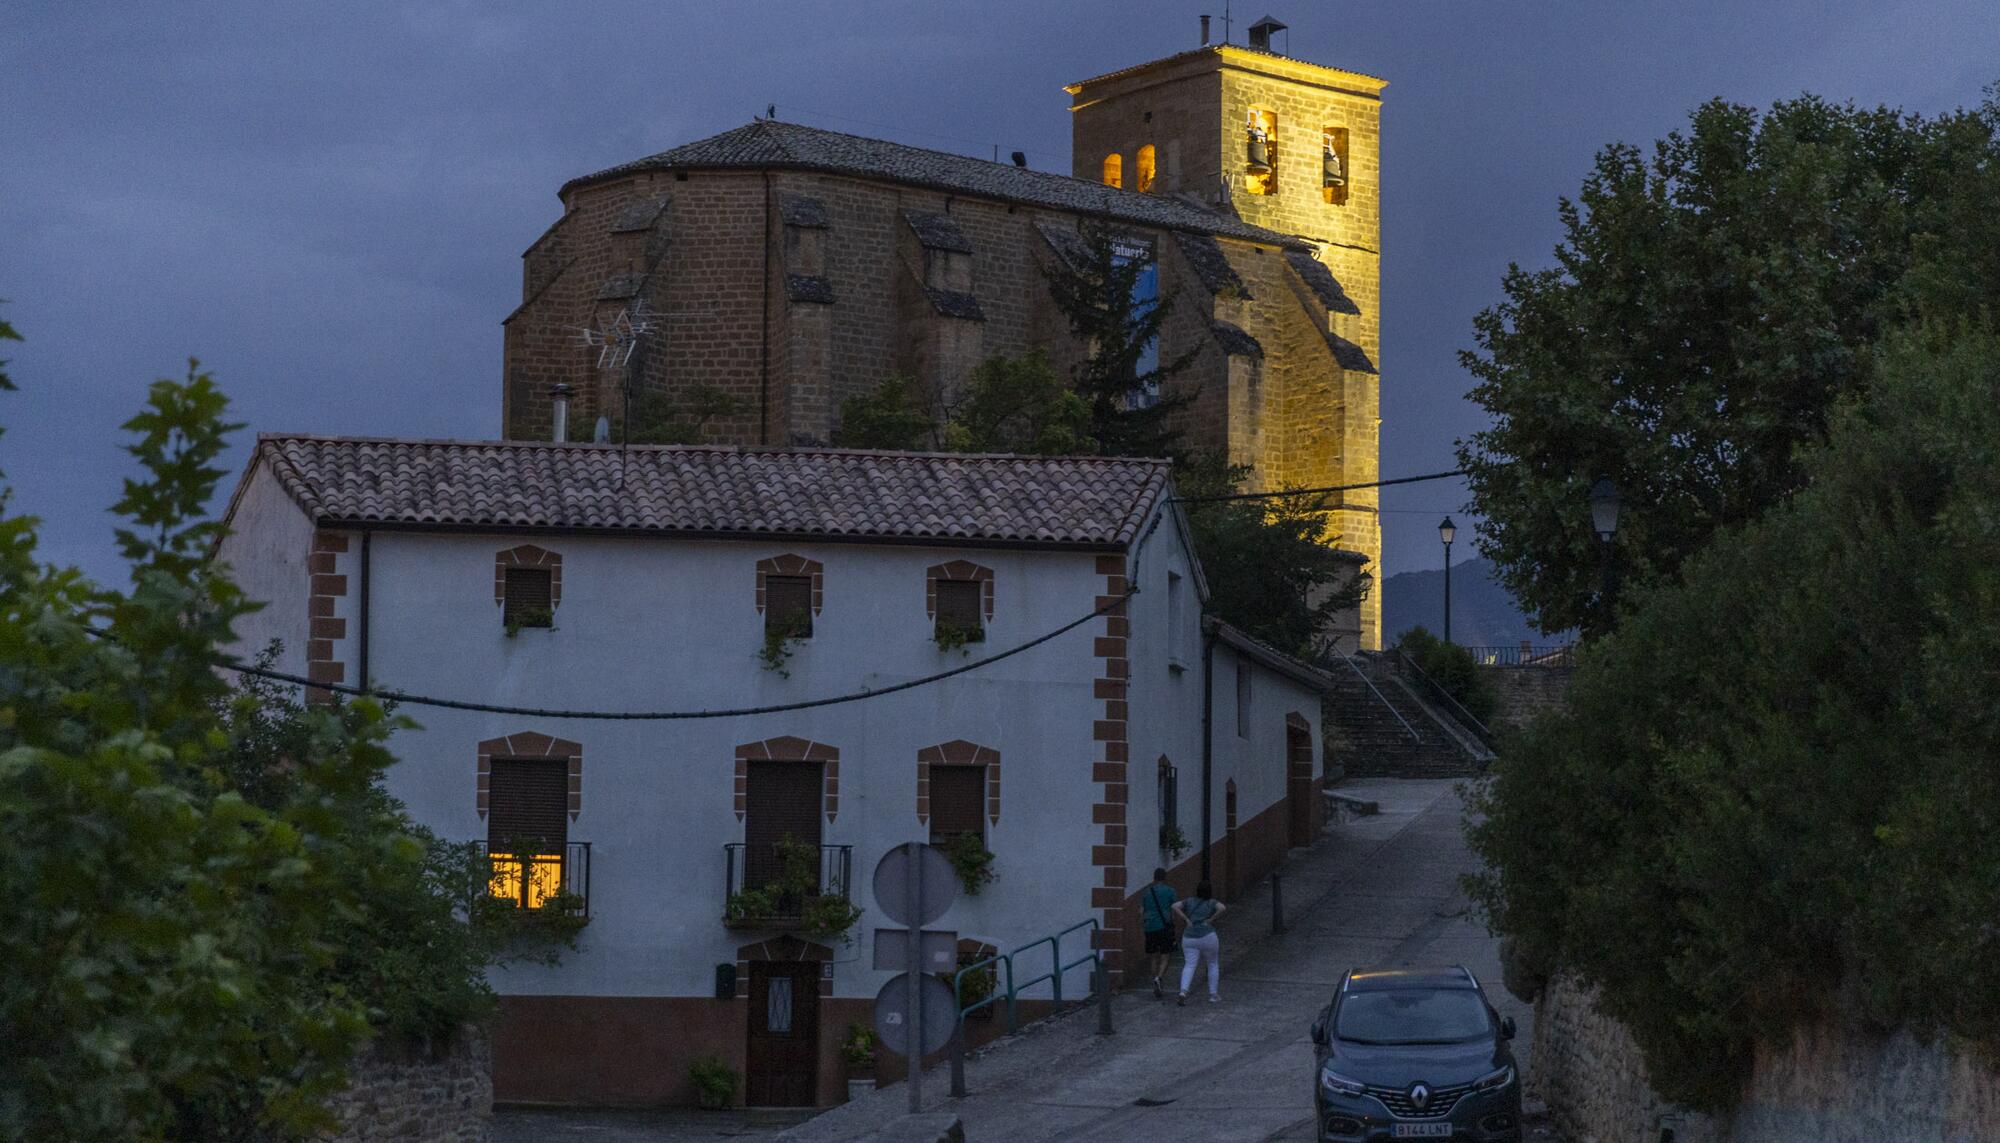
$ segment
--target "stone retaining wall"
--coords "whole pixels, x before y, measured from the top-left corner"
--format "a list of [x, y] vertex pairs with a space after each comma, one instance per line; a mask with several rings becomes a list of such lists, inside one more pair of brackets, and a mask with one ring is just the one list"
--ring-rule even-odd
[[454, 1143], [488, 1143], [492, 1114], [490, 1042], [482, 1029], [467, 1028], [450, 1050], [441, 1054], [368, 1052], [351, 1068], [349, 1088], [329, 1103], [341, 1127], [324, 1138], [328, 1143], [374, 1143], [388, 1140]]
[[1492, 725], [1495, 730], [1525, 726], [1542, 712], [1560, 707], [1566, 700], [1571, 670], [1567, 667], [1508, 666], [1484, 666], [1477, 668], [1494, 691], [1497, 700]]
[[1924, 1044], [1905, 1032], [1884, 1038], [1836, 1027], [1799, 1032], [1788, 1046], [1758, 1051], [1751, 1083], [1734, 1114], [1714, 1117], [1684, 1111], [1662, 1100], [1649, 1088], [1639, 1051], [1623, 1027], [1595, 1010], [1590, 993], [1560, 978], [1539, 997], [1529, 1081], [1571, 1143], [1871, 1143], [1892, 1139], [1914, 1143], [1980, 1143], [2000, 1139], [2000, 1070], [1944, 1044]]

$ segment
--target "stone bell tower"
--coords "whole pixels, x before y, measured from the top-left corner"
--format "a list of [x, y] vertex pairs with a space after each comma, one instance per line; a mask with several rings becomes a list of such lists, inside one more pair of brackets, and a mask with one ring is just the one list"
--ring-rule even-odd
[[[1326, 279], [1318, 267], [1303, 265], [1293, 282], [1309, 314], [1332, 335], [1364, 350], [1372, 369], [1351, 368], [1346, 360], [1301, 361], [1287, 369], [1319, 369], [1319, 377], [1274, 378], [1284, 389], [1287, 418], [1312, 418], [1326, 431], [1310, 435], [1313, 446], [1278, 449], [1256, 459], [1256, 483], [1265, 488], [1351, 484], [1379, 480], [1380, 246], [1380, 111], [1385, 80], [1283, 56], [1272, 49], [1272, 35], [1286, 27], [1267, 16], [1249, 29], [1249, 45], [1208, 43], [1208, 17], [1203, 17], [1201, 47], [1070, 85], [1074, 176], [1147, 193], [1191, 198], [1257, 226], [1310, 241], [1314, 259], [1330, 273], [1336, 304], [1313, 306], [1310, 296]], [[1373, 489], [1345, 494], [1334, 520], [1339, 547], [1367, 555], [1376, 587], [1361, 609], [1361, 646], [1380, 646], [1381, 544], [1377, 494]]]

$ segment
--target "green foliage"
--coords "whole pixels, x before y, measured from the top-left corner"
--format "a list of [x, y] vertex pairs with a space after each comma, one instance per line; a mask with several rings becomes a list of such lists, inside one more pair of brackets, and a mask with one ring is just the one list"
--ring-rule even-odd
[[809, 630], [809, 619], [803, 615], [795, 614], [776, 619], [766, 624], [763, 641], [757, 653], [757, 657], [764, 669], [775, 672], [782, 678], [790, 678], [787, 663], [796, 650], [797, 643], [806, 638]]
[[254, 686], [233, 692], [211, 665], [250, 605], [207, 554], [219, 528], [199, 515], [218, 482], [225, 402], [209, 376], [192, 371], [186, 381], [153, 385], [130, 449], [146, 473], [124, 485], [118, 544], [132, 564], [131, 588], [121, 594], [36, 561], [33, 519], [0, 517], [0, 837], [0, 1021], [9, 1043], [0, 1056], [0, 1139], [263, 1139], [307, 1136], [327, 1124], [322, 1101], [344, 1084], [346, 1063], [372, 1036], [444, 1036], [488, 1003], [474, 942], [455, 918], [443, 861], [378, 788], [395, 719], [373, 702], [306, 711]]
[[1478, 382], [1471, 395], [1494, 420], [1458, 449], [1485, 524], [1478, 543], [1504, 584], [1544, 631], [1609, 629], [1614, 603], [1598, 596], [1600, 552], [1589, 526], [1586, 492], [1597, 475], [1610, 475], [1626, 499], [1616, 539], [1619, 582], [1632, 588], [1676, 578], [1682, 563], [1723, 530], [1755, 519], [1803, 486], [1797, 451], [1822, 440], [1829, 411], [1866, 387], [1872, 348], [1886, 328], [1913, 315], [1975, 314], [2000, 302], [2000, 106], [1927, 119], [1803, 98], [1775, 103], [1767, 113], [1715, 100], [1695, 110], [1688, 130], [1672, 132], [1647, 156], [1628, 144], [1604, 148], [1576, 199], [1558, 208], [1565, 234], [1552, 269], [1506, 273], [1507, 301], [1477, 316], [1476, 350], [1461, 357]]
[[936, 419], [922, 401], [915, 382], [899, 374], [888, 377], [874, 392], [848, 398], [842, 402], [840, 428], [834, 435], [834, 443], [846, 448], [918, 451], [936, 448], [939, 444]]
[[969, 645], [976, 642], [983, 642], [986, 636], [982, 627], [960, 625], [944, 617], [938, 617], [934, 629], [934, 641], [940, 650], [947, 653], [958, 651], [969, 654]]
[[548, 608], [520, 608], [509, 617], [504, 626], [505, 635], [509, 638], [517, 637], [521, 630], [530, 628], [554, 630], [554, 612]]
[[781, 927], [794, 927], [800, 932], [819, 939], [844, 938], [864, 912], [841, 893], [822, 894], [820, 880], [820, 851], [788, 834], [776, 844], [779, 872], [777, 878], [764, 886], [748, 888], [733, 893], [725, 902], [725, 919], [732, 923], [753, 925], [763, 923]]
[[1190, 500], [1185, 506], [1194, 543], [1211, 590], [1207, 611], [1286, 653], [1313, 657], [1336, 613], [1357, 606], [1372, 584], [1369, 576], [1357, 573], [1359, 565], [1333, 550], [1338, 541], [1316, 497], [1284, 497], [1265, 500], [1204, 501], [1199, 498], [1240, 492], [1248, 470], [1212, 456], [1196, 456], [1177, 465], [1175, 479], [1180, 494]]
[[1084, 400], [1057, 375], [1043, 352], [1037, 350], [1020, 357], [995, 356], [982, 363], [973, 373], [964, 398], [948, 410], [943, 443], [948, 451], [1056, 456], [1094, 453], [1096, 444], [1089, 434], [1092, 413]]
[[1862, 401], [1835, 413], [1829, 443], [1800, 457], [1805, 489], [1755, 523], [1729, 527], [1684, 566], [1683, 583], [1641, 591], [1612, 634], [1582, 652], [1566, 711], [1543, 717], [1510, 746], [1470, 833], [1491, 871], [1473, 884], [1493, 926], [1516, 938], [1532, 963], [1560, 965], [1600, 988], [1604, 1010], [1630, 1028], [1663, 1095], [1703, 1108], [1734, 1100], [1758, 1043], [1783, 1044], [1806, 1021], [1847, 1014], [1875, 1027], [1951, 1033], [1992, 1050], [2000, 1045], [2000, 935], [2000, 834], [1991, 817], [2000, 800], [2000, 706], [1993, 699], [2000, 634], [2000, 341], [1990, 325], [1942, 322], [1887, 339]]
[[696, 1091], [698, 1101], [701, 1106], [712, 1109], [729, 1106], [733, 1103], [740, 1083], [738, 1072], [711, 1054], [695, 1059], [690, 1065], [688, 1075]]
[[875, 1051], [879, 1044], [879, 1036], [869, 1027], [858, 1022], [849, 1024], [840, 1049], [842, 1060], [852, 1069], [872, 1069], [875, 1061]]
[[[1053, 259], [1042, 270], [1052, 300], [1077, 342], [1090, 350], [1073, 369], [1070, 385], [1090, 411], [1086, 435], [1099, 455], [1157, 457], [1175, 455], [1180, 435], [1171, 422], [1198, 394], [1172, 391], [1167, 383], [1191, 363], [1197, 351], [1192, 349], [1173, 359], [1161, 358], [1151, 370], [1139, 370], [1148, 344], [1157, 344], [1160, 331], [1177, 298], [1170, 292], [1162, 294], [1150, 308], [1141, 310], [1131, 297], [1144, 263], [1119, 261], [1115, 233], [1099, 224], [1083, 224], [1075, 260]], [[1156, 387], [1162, 396], [1151, 406], [1130, 407], [1133, 392]]]
[[956, 870], [966, 894], [977, 895], [983, 887], [997, 880], [997, 873], [992, 867], [995, 857], [976, 833], [961, 832], [952, 836], [942, 848], [944, 855]]
[[1191, 848], [1191, 844], [1185, 834], [1178, 825], [1171, 823], [1161, 824], [1159, 832], [1159, 846], [1168, 856], [1169, 860], [1174, 860]]
[[1497, 696], [1468, 649], [1439, 639], [1422, 626], [1415, 626], [1399, 636], [1397, 647], [1419, 670], [1482, 724], [1490, 721], [1497, 704]]
[[[985, 958], [975, 953], [961, 952], [958, 959], [961, 978], [956, 972], [938, 974], [945, 983], [956, 990], [957, 1006], [961, 1010], [984, 1001], [993, 995], [997, 988], [998, 974], [996, 965], [991, 963], [966, 971], [970, 966]], [[980, 1013], [990, 1013], [989, 1009], [982, 1009]]]

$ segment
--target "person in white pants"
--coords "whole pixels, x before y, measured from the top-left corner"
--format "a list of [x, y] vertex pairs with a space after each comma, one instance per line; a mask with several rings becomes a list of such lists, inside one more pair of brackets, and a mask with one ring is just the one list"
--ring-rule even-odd
[[1207, 971], [1208, 1000], [1212, 1003], [1218, 1002], [1219, 968], [1219, 940], [1212, 923], [1226, 910], [1226, 906], [1213, 898], [1211, 883], [1202, 880], [1197, 886], [1193, 896], [1174, 903], [1172, 909], [1186, 924], [1182, 937], [1184, 962], [1177, 1003], [1184, 1006], [1195, 975], [1197, 962], [1205, 960]]

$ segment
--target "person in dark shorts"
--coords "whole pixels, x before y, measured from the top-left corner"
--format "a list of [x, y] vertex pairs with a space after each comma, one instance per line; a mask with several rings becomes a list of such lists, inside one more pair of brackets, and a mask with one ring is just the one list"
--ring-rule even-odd
[[1155, 868], [1152, 882], [1141, 892], [1140, 899], [1146, 953], [1150, 961], [1153, 994], [1155, 999], [1163, 997], [1162, 978], [1168, 970], [1169, 959], [1176, 943], [1173, 911], [1176, 895], [1166, 881], [1167, 874], [1165, 868]]

